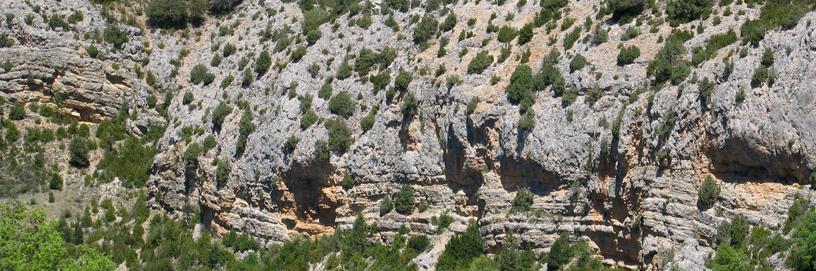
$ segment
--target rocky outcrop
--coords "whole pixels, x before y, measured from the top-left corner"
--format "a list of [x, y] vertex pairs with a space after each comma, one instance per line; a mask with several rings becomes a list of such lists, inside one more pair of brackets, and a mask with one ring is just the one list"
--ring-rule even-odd
[[[509, 233], [540, 251], [546, 251], [561, 231], [591, 241], [606, 264], [657, 270], [672, 262], [686, 270], [701, 269], [712, 250], [717, 223], [743, 213], [752, 224], [779, 227], [795, 194], [811, 195], [809, 175], [816, 166], [816, 120], [813, 115], [814, 50], [816, 27], [809, 23], [816, 15], [811, 12], [792, 30], [770, 32], [757, 48], [732, 44], [694, 70], [695, 75], [679, 85], [652, 86], [645, 69], [672, 29], [666, 23], [629, 41], [619, 41], [623, 30], [640, 24], [600, 23], [609, 32], [609, 41], [596, 46], [580, 42], [566, 52], [561, 45], [566, 32], [538, 30], [528, 45], [514, 45], [507, 60], [491, 65], [481, 74], [466, 74], [466, 66], [479, 49], [497, 56], [504, 46], [485, 30], [491, 12], [501, 15], [492, 23], [520, 27], [533, 20], [537, 8], [517, 9], [513, 3], [498, 7], [488, 1], [461, 3], [450, 7], [459, 17], [454, 29], [441, 35], [451, 38], [446, 53], [438, 57], [439, 41], [432, 41], [424, 51], [410, 40], [411, 15], [423, 15], [421, 8], [393, 15], [403, 30], [398, 33], [383, 24], [389, 16], [372, 13], [372, 25], [364, 29], [343, 17], [319, 27], [323, 35], [312, 45], [293, 37], [291, 47], [275, 50], [277, 42], [263, 35], [289, 26], [291, 36], [301, 32], [302, 13], [296, 3], [244, 1], [229, 16], [211, 17], [193, 31], [167, 31], [124, 26], [131, 39], [119, 50], [103, 45], [99, 58], [89, 58], [82, 48], [93, 42], [85, 39], [73, 40], [68, 32], [48, 28], [39, 18], [29, 27], [18, 16], [4, 31], [13, 35], [18, 44], [0, 50], [0, 61], [10, 59], [14, 68], [0, 73], [2, 95], [22, 101], [52, 99], [59, 93], [64, 105], [86, 119], [95, 120], [117, 113], [123, 101], [136, 110], [148, 107], [148, 97], [160, 97], [167, 106], [167, 129], [157, 145], [159, 150], [148, 187], [153, 206], [178, 217], [187, 215], [184, 205], [198, 205], [204, 225], [220, 235], [234, 228], [267, 242], [282, 242], [299, 233], [315, 235], [349, 227], [359, 214], [382, 229], [378, 237], [387, 242], [402, 225], [444, 243], [452, 233], [438, 234], [432, 218], [445, 214], [453, 218], [452, 231], [462, 231], [474, 220], [491, 250], [499, 246]], [[393, 77], [402, 69], [414, 74], [408, 90], [418, 100], [418, 113], [408, 116], [401, 109], [408, 93], [397, 93], [392, 100], [359, 75], [330, 81], [335, 94], [347, 90], [355, 100], [355, 111], [348, 119], [334, 115], [317, 91], [340, 70], [344, 58], [366, 48], [379, 50], [387, 46], [398, 52], [392, 64], [383, 70]], [[548, 88], [535, 94], [532, 129], [519, 129], [520, 108], [506, 100], [504, 90], [522, 55], [529, 50], [529, 64], [537, 71], [546, 54], [555, 49], [564, 55], [556, 66], [580, 95], [568, 106]], [[327, 158], [316, 155], [317, 143], [330, 137], [324, 122], [328, 118], [341, 118], [351, 129], [353, 142], [346, 152], [334, 152]], [[394, 212], [381, 215], [378, 207], [382, 199], [394, 196], [404, 184], [414, 188], [416, 201], [427, 203], [428, 210], [405, 215]], [[758, 11], [741, 5], [747, 16], [723, 17], [721, 23], [704, 22], [706, 31], [686, 42], [687, 47], [704, 45], [709, 36], [735, 28]], [[775, 83], [754, 88], [749, 83], [766, 47], [775, 52]], [[96, 7], [78, 0], [63, 0], [47, 11], [68, 7], [85, 9], [87, 18], [75, 27], [82, 32], [105, 28]], [[712, 207], [699, 206], [697, 194], [702, 180], [710, 175], [723, 187], [719, 201]], [[242, 87], [242, 76], [263, 49], [271, 54], [273, 67]], [[530, 213], [510, 213], [513, 197], [523, 186], [535, 195]], [[618, 66], [614, 57], [620, 44], [638, 45], [643, 53], [632, 65]], [[248, 136], [245, 151], [236, 151], [243, 112], [250, 114], [256, 127]], [[581, 20], [596, 13], [590, 3], [570, 3], [564, 16]], [[200, 63], [216, 78], [208, 85], [190, 83], [189, 74]], [[233, 108], [220, 129], [213, 129], [212, 112], [222, 101]], [[216, 145], [192, 159], [184, 154], [193, 142], [202, 142], [212, 136]], [[702, 104], [699, 87], [703, 77], [716, 81], [709, 103]], [[590, 67], [570, 72], [570, 55], [580, 54], [591, 61]], [[322, 120], [304, 129], [301, 124], [304, 109], [313, 110]], [[429, 267], [440, 252], [438, 248], [415, 260], [420, 266]], [[371, 129], [364, 129], [360, 122], [373, 108], [377, 108]], [[30, 7], [14, 1], [0, 6], [30, 13]], [[295, 61], [289, 56], [296, 46], [303, 46], [307, 53]], [[154, 87], [147, 86], [137, 69], [156, 77]], [[726, 58], [735, 66], [729, 77], [722, 76]], [[587, 98], [594, 87], [603, 93], [597, 101]], [[233, 56], [223, 57], [226, 44], [237, 47]], [[469, 113], [467, 104], [476, 96], [481, 102]], [[351, 188], [341, 186], [345, 174], [354, 179]], [[231, 6], [241, 1], [212, 1], [212, 5]], [[463, 29], [476, 34], [454, 41]], [[445, 77], [462, 79], [459, 84], [447, 84]], [[438, 76], [430, 75], [442, 65], [447, 68]], [[217, 160], [230, 165], [220, 173]], [[219, 173], [229, 176], [226, 181], [217, 181]]]

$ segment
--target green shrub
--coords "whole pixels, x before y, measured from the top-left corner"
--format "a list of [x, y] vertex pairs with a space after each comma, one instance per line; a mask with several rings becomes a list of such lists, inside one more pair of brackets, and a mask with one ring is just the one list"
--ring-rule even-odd
[[488, 67], [493, 63], [494, 59], [487, 51], [480, 51], [474, 57], [468, 65], [467, 70], [468, 74], [480, 74]]
[[205, 65], [201, 64], [197, 64], [191, 69], [190, 76], [190, 82], [195, 85], [203, 83], [205, 85], [209, 85], [214, 79], [214, 75], [208, 71]]
[[786, 263], [795, 270], [813, 270], [814, 266], [816, 266], [816, 243], [816, 210], [811, 210], [799, 218], [792, 237], [793, 245], [790, 250], [790, 254], [787, 259]]
[[183, 28], [187, 23], [200, 24], [208, 7], [208, 1], [202, 0], [183, 1], [181, 0], [151, 0], [147, 6], [146, 13], [151, 24], [161, 27]]
[[589, 62], [584, 56], [580, 54], [576, 54], [572, 59], [569, 65], [570, 70], [571, 72], [575, 72], [576, 70], [580, 70], [584, 68]]
[[391, 200], [390, 196], [386, 195], [382, 200], [380, 203], [379, 208], [379, 212], [381, 216], [390, 213], [393, 209], [394, 208], [393, 203]]
[[565, 36], [563, 42], [564, 49], [567, 50], [571, 49], [576, 41], [580, 38], [581, 31], [582, 27], [575, 27], [572, 31]]
[[214, 131], [220, 131], [223, 123], [226, 118], [233, 110], [231, 106], [222, 101], [213, 111], [211, 121]]
[[407, 215], [412, 214], [415, 203], [414, 194], [414, 190], [411, 186], [407, 185], [403, 185], [402, 187], [396, 196], [394, 201], [394, 205], [395, 209], [399, 214]]
[[306, 49], [304, 46], [300, 46], [291, 52], [291, 60], [296, 63], [300, 61], [306, 54]]
[[379, 73], [380, 74], [370, 76], [369, 81], [373, 84], [375, 92], [384, 89], [389, 83], [390, 85], [390, 75], [388, 71], [383, 71]]
[[225, 88], [232, 84], [232, 82], [234, 79], [234, 77], [230, 74], [229, 74], [223, 79], [222, 80], [220, 84], [220, 88], [224, 89]]
[[423, 252], [428, 249], [430, 245], [430, 241], [426, 236], [422, 235], [417, 235], [409, 238], [407, 242], [407, 245], [417, 253], [419, 253]]
[[457, 20], [456, 16], [453, 12], [449, 12], [448, 16], [445, 19], [439, 26], [440, 31], [442, 32], [446, 32], [451, 30], [455, 27]]
[[608, 2], [607, 9], [611, 11], [613, 20], [617, 21], [621, 24], [626, 24], [636, 17], [641, 13], [644, 8], [645, 4], [645, 0], [612, 0]]
[[126, 187], [143, 187], [148, 180], [150, 175], [150, 171], [157, 150], [151, 146], [146, 146], [133, 137], [129, 137], [119, 146], [105, 152], [103, 158], [99, 163], [97, 167], [97, 172], [100, 173], [99, 178], [106, 181], [110, 181], [115, 177], [119, 177], [123, 182]]
[[243, 71], [241, 85], [243, 87], [247, 87], [252, 84], [252, 83], [254, 80], [253, 74], [252, 73], [248, 67]]
[[268, 70], [271, 65], [271, 58], [267, 50], [263, 50], [259, 55], [255, 62], [254, 70], [258, 74], [258, 78], [259, 77], [263, 76]]
[[378, 108], [377, 106], [374, 106], [365, 117], [361, 118], [360, 125], [363, 131], [365, 132], [371, 129], [375, 123], [377, 114]]
[[52, 190], [62, 190], [64, 181], [61, 175], [57, 173], [53, 173], [50, 178], [49, 181], [49, 188]]
[[319, 31], [319, 27], [323, 24], [327, 22], [331, 19], [330, 13], [320, 8], [315, 8], [303, 11], [303, 18], [302, 25], [303, 33], [308, 33], [314, 31]]
[[766, 67], [770, 67], [773, 65], [774, 61], [774, 55], [772, 50], [768, 48], [767, 47], [763, 53], [763, 55], [761, 61], [761, 65], [762, 65]]
[[525, 187], [518, 188], [518, 190], [511, 204], [511, 212], [525, 212], [529, 211], [532, 206], [533, 202], [533, 193], [529, 189]]
[[535, 118], [534, 114], [532, 110], [527, 110], [525, 114], [521, 116], [521, 117], [518, 122], [518, 129], [524, 131], [530, 131], [534, 128], [535, 124]]
[[518, 44], [521, 45], [527, 44], [533, 37], [534, 36], [534, 32], [533, 31], [534, 25], [530, 23], [529, 23], [527, 24], [526, 24], [519, 30], [518, 35]]
[[403, 102], [400, 108], [403, 114], [403, 116], [407, 117], [416, 115], [418, 111], [418, 103], [420, 103], [416, 99], [413, 93], [414, 92], [408, 92], [403, 99]]
[[230, 56], [237, 50], [235, 45], [234, 45], [230, 43], [226, 43], [224, 46], [223, 50], [222, 55], [226, 58]]
[[698, 199], [702, 206], [710, 206], [716, 201], [719, 196], [720, 192], [720, 188], [716, 181], [709, 175], [703, 181], [698, 194]]
[[306, 129], [318, 121], [318, 117], [316, 113], [312, 110], [308, 109], [301, 119], [300, 125], [301, 129]]
[[654, 76], [656, 82], [659, 83], [670, 81], [675, 85], [680, 83], [689, 75], [690, 71], [689, 63], [683, 58], [685, 54], [686, 50], [682, 43], [687, 39], [683, 34], [674, 33], [668, 38], [663, 47], [657, 54], [654, 60], [649, 65], [647, 68], [647, 72], [650, 76]]
[[116, 24], [111, 24], [104, 30], [104, 40], [114, 45], [114, 49], [115, 48], [121, 49], [123, 44], [128, 42], [128, 34], [118, 28]]
[[354, 181], [350, 174], [347, 172], [345, 172], [343, 176], [343, 178], [341, 182], [341, 186], [346, 190], [347, 190], [351, 189], [354, 185]]
[[753, 88], [761, 87], [763, 83], [767, 80], [769, 76], [769, 72], [768, 68], [764, 66], [759, 66], [755, 71], [753, 75], [750, 83]]
[[750, 44], [756, 47], [763, 38], [767, 32], [779, 28], [786, 30], [792, 29], [807, 12], [813, 9], [813, 4], [807, 1], [791, 0], [783, 0], [781, 1], [767, 1], [762, 8], [759, 18], [752, 20], [747, 20], [741, 27], [741, 36], [745, 44]]
[[347, 118], [353, 115], [356, 110], [356, 106], [350, 94], [346, 91], [342, 91], [335, 95], [329, 102], [329, 108], [332, 113], [338, 115], [342, 117]]
[[484, 251], [484, 245], [481, 237], [479, 233], [477, 223], [472, 222], [464, 233], [453, 236], [448, 242], [445, 247], [437, 262], [436, 270], [442, 271], [457, 270], [466, 270], [470, 265], [473, 260], [483, 255]]
[[699, 93], [698, 98], [701, 104], [701, 107], [704, 111], [707, 110], [711, 102], [711, 96], [713, 92], [714, 84], [707, 76], [698, 84], [698, 89]]
[[284, 144], [284, 150], [287, 152], [291, 152], [295, 150], [300, 140], [299, 138], [293, 135], [290, 135], [286, 140]]
[[352, 143], [351, 133], [352, 133], [351, 129], [347, 126], [343, 120], [339, 119], [330, 119], [325, 121], [324, 125], [328, 132], [329, 139], [328, 140], [328, 145], [331, 150], [337, 153], [341, 154], [346, 152]]
[[571, 247], [568, 234], [566, 233], [561, 233], [554, 243], [552, 245], [549, 253], [546, 258], [548, 268], [552, 268], [554, 270], [559, 270], [559, 268], [566, 265], [573, 257], [575, 253], [574, 249]]
[[635, 38], [639, 35], [640, 35], [640, 31], [639, 27], [635, 26], [627, 28], [621, 36], [621, 41], [626, 41]]
[[511, 103], [516, 104], [521, 106], [522, 111], [526, 111], [534, 102], [532, 90], [534, 84], [533, 79], [532, 70], [527, 64], [522, 64], [517, 66], [511, 76], [510, 82], [506, 90], [508, 99]]
[[10, 110], [8, 114], [8, 118], [12, 120], [21, 120], [25, 118], [26, 117], [26, 113], [25, 109], [22, 104], [18, 103], [15, 103]]
[[713, 271], [740, 270], [752, 270], [750, 263], [749, 257], [741, 250], [736, 249], [728, 245], [719, 245], [716, 250], [716, 254], [714, 258], [705, 265]]
[[416, 26], [413, 32], [413, 41], [417, 44], [425, 43], [427, 41], [431, 38], [435, 36], [437, 31], [438, 25], [438, 21], [434, 17], [430, 16], [424, 16], [420, 22]]
[[72, 140], [69, 147], [70, 155], [69, 163], [73, 166], [83, 168], [89, 167], [90, 163], [88, 156], [89, 149], [88, 144], [83, 137], [76, 136]]
[[617, 59], [617, 63], [619, 66], [623, 66], [634, 63], [634, 62], [640, 55], [640, 49], [634, 45], [629, 46], [623, 46], [619, 52]]
[[669, 20], [675, 23], [686, 23], [698, 19], [711, 12], [711, 8], [713, 4], [711, 0], [670, 0], [666, 7], [666, 13]]
[[221, 159], [219, 160], [218, 160], [216, 169], [215, 174], [215, 179], [217, 187], [222, 187], [226, 184], [229, 179], [230, 171], [230, 166], [228, 161]]
[[327, 80], [321, 87], [318, 92], [318, 97], [319, 97], [324, 100], [329, 100], [329, 99], [332, 95], [333, 90], [330, 81]]
[[472, 114], [476, 111], [475, 110], [480, 102], [480, 99], [477, 97], [473, 97], [467, 105], [466, 111], [468, 115]]
[[256, 126], [253, 122], [252, 115], [249, 110], [245, 110], [239, 122], [239, 136], [236, 142], [235, 149], [236, 147], [236, 155], [240, 156], [244, 153], [249, 134], [255, 131]]
[[413, 79], [412, 75], [406, 71], [402, 70], [400, 70], [400, 71], [396, 78], [394, 82], [394, 87], [397, 91], [402, 92], [403, 92], [407, 91], [409, 86]]
[[504, 26], [499, 29], [497, 40], [501, 42], [506, 43], [511, 41], [515, 38], [517, 34], [517, 30], [511, 27], [507, 26]]
[[92, 44], [93, 45], [89, 45], [91, 46], [86, 47], [86, 53], [92, 58], [96, 58], [98, 55], [98, 50], [96, 46]]
[[708, 41], [704, 49], [700, 47], [693, 48], [694, 53], [692, 59], [692, 65], [696, 66], [705, 61], [715, 56], [718, 50], [727, 46], [737, 41], [737, 37], [735, 32], [733, 30], [729, 30], [728, 32], [720, 34], [712, 35]]

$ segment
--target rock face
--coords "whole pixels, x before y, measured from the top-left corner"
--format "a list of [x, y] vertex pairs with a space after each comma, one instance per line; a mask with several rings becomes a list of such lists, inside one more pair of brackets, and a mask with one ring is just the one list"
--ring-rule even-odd
[[[504, 46], [485, 31], [491, 11], [501, 16], [492, 23], [520, 27], [534, 19], [538, 3], [519, 9], [513, 4], [497, 7], [488, 1], [460, 3], [450, 7], [459, 18], [454, 29], [441, 35], [451, 37], [447, 53], [438, 58], [439, 40], [422, 50], [410, 40], [411, 16], [425, 13], [420, 8], [392, 15], [403, 29], [399, 34], [383, 24], [389, 16], [370, 14], [373, 24], [363, 29], [345, 17], [319, 27], [323, 35], [312, 46], [289, 39], [292, 48], [274, 49], [282, 38], [264, 39], [263, 35], [288, 26], [293, 36], [300, 32], [303, 15], [296, 4], [277, 1], [243, 1], [227, 16], [211, 17], [189, 33], [123, 26], [131, 39], [120, 50], [99, 42], [101, 58], [90, 58], [84, 50], [93, 40], [74, 40], [70, 34], [50, 28], [38, 16], [30, 27], [19, 16], [1, 28], [18, 42], [13, 47], [0, 49], [0, 61], [10, 59], [14, 68], [0, 72], [2, 96], [17, 100], [52, 99], [58, 92], [65, 106], [93, 121], [116, 113], [124, 100], [132, 110], [147, 108], [149, 97], [158, 97], [167, 107], [167, 124], [148, 186], [153, 205], [179, 217], [185, 215], [184, 205], [200, 206], [204, 225], [220, 235], [233, 228], [269, 242], [283, 242], [295, 233], [319, 234], [350, 226], [357, 214], [378, 225], [385, 241], [405, 223], [415, 232], [435, 234], [432, 217], [447, 214], [454, 218], [453, 231], [464, 231], [468, 222], [475, 219], [489, 247], [497, 247], [508, 233], [544, 252], [562, 231], [590, 240], [606, 263], [628, 267], [659, 268], [671, 261], [686, 270], [700, 270], [712, 249], [717, 223], [741, 213], [755, 224], [778, 228], [796, 194], [811, 195], [809, 175], [816, 166], [816, 88], [816, 25], [809, 24], [816, 16], [810, 12], [791, 30], [770, 32], [757, 48], [732, 44], [694, 70], [694, 78], [715, 80], [709, 103], [701, 103], [700, 80], [690, 78], [678, 86], [651, 87], [645, 70], [671, 29], [667, 24], [627, 41], [618, 41], [627, 25], [603, 24], [611, 41], [595, 46], [578, 42], [566, 55], [582, 54], [592, 66], [570, 72], [570, 57], [561, 58], [557, 65], [569, 85], [579, 88], [577, 101], [567, 106], [548, 89], [537, 92], [532, 110], [534, 125], [530, 130], [519, 129], [520, 108], [508, 102], [504, 92], [521, 55], [529, 50], [529, 64], [537, 71], [547, 53], [554, 49], [565, 52], [561, 42], [567, 32], [538, 30], [530, 43], [513, 47], [507, 60], [492, 65], [481, 74], [466, 74], [467, 65], [479, 49], [496, 55]], [[316, 145], [330, 136], [324, 121], [302, 129], [303, 110], [312, 110], [322, 119], [338, 118], [318, 92], [327, 80], [342, 68], [345, 57], [366, 48], [377, 51], [389, 47], [396, 50], [396, 59], [384, 70], [394, 77], [402, 68], [415, 74], [407, 91], [388, 99], [386, 91], [372, 91], [372, 83], [357, 76], [329, 81], [335, 94], [347, 90], [355, 99], [355, 112], [344, 121], [351, 127], [353, 143], [346, 152], [333, 152], [328, 158], [316, 155]], [[405, 215], [393, 212], [380, 216], [379, 201], [395, 195], [403, 185], [414, 187], [416, 201], [428, 203], [429, 210]], [[86, 19], [75, 27], [85, 32], [105, 29], [97, 7], [79, 0], [65, 0], [41, 6], [51, 11], [84, 9]], [[705, 20], [706, 31], [686, 42], [687, 48], [704, 44], [710, 36], [735, 28], [758, 11], [741, 6], [747, 16], [725, 17], [717, 25]], [[774, 51], [775, 83], [753, 88], [750, 80], [766, 48]], [[705, 176], [712, 176], [721, 186], [720, 198], [714, 206], [700, 206], [697, 193]], [[511, 202], [521, 186], [534, 193], [533, 212], [509, 213]], [[617, 66], [614, 56], [619, 44], [638, 45], [643, 53], [632, 65]], [[256, 127], [248, 136], [244, 153], [237, 152], [242, 112], [249, 112]], [[184, 157], [191, 141], [201, 142], [212, 135], [217, 145], [192, 160]], [[210, 85], [192, 84], [188, 77], [196, 64], [204, 64], [215, 77]], [[591, 3], [569, 3], [565, 17], [583, 19], [595, 13]], [[252, 74], [254, 61], [263, 49], [272, 55], [272, 69], [262, 74]], [[216, 106], [223, 102], [235, 105], [218, 130], [210, 119]], [[402, 109], [409, 91], [419, 103], [416, 115], [405, 115]], [[11, 0], [0, 7], [24, 14], [32, 12], [30, 6]], [[226, 182], [218, 182], [216, 161], [228, 163]], [[374, 125], [366, 131], [360, 121], [376, 107]], [[298, 60], [290, 59], [289, 52], [302, 45], [307, 52]], [[597, 102], [587, 98], [592, 87], [603, 91]], [[727, 58], [735, 64], [730, 76], [722, 76]], [[346, 173], [355, 183], [349, 190], [340, 185]], [[242, 86], [242, 74], [246, 68], [255, 80]], [[237, 47], [234, 55], [223, 57], [226, 44]], [[447, 68], [440, 76], [427, 75], [442, 64]], [[470, 114], [467, 105], [475, 97], [481, 101]], [[476, 35], [454, 41], [463, 29]], [[185, 140], [185, 127], [201, 130]], [[447, 85], [445, 78], [460, 77], [460, 84]], [[185, 103], [184, 93], [191, 93], [195, 100]], [[135, 69], [154, 75], [155, 83]], [[157, 116], [156, 110], [144, 109], [148, 116]], [[292, 149], [289, 137], [300, 139]], [[469, 18], [478, 18], [473, 26], [466, 25]]]

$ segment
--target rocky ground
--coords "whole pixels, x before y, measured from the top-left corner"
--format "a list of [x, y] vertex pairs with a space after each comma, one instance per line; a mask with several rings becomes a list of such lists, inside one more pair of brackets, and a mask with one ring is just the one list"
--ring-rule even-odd
[[[647, 68], [674, 29], [697, 33], [684, 43], [690, 60], [694, 46], [704, 46], [713, 35], [739, 30], [743, 22], [760, 17], [760, 7], [740, 2], [714, 7], [714, 15], [673, 27], [648, 7], [638, 19], [624, 24], [597, 15], [606, 5], [600, 1], [569, 1], [551, 27], [536, 27], [529, 43], [500, 42], [490, 26], [521, 28], [534, 20], [541, 7], [539, 2], [497, 4], [492, 1], [463, 1], [443, 6], [456, 15], [455, 25], [421, 46], [411, 38], [417, 21], [428, 13], [444, 21], [443, 12], [417, 8], [382, 16], [380, 0], [355, 15], [345, 14], [318, 27], [322, 35], [310, 45], [303, 31], [304, 14], [298, 4], [275, 1], [243, 1], [226, 14], [208, 16], [201, 24], [184, 29], [162, 29], [149, 24], [141, 3], [98, 5], [85, 0], [0, 2], [0, 10], [16, 15], [0, 22], [0, 32], [15, 42], [0, 50], [0, 60], [12, 63], [0, 73], [0, 95], [7, 101], [57, 103], [83, 122], [96, 123], [126, 109], [136, 114], [127, 121], [127, 130], [140, 136], [152, 125], [165, 125], [147, 184], [152, 207], [181, 218], [185, 204], [200, 206], [204, 226], [221, 235], [234, 228], [264, 242], [279, 243], [298, 233], [315, 235], [349, 227], [359, 213], [385, 231], [380, 238], [387, 242], [402, 225], [432, 237], [438, 247], [417, 258], [420, 267], [431, 267], [451, 233], [439, 234], [432, 220], [444, 214], [454, 218], [451, 231], [465, 231], [468, 221], [476, 220], [489, 248], [498, 246], [509, 232], [540, 251], [547, 251], [560, 232], [569, 232], [574, 239], [588, 239], [606, 264], [634, 268], [664, 268], [669, 261], [686, 270], [700, 270], [713, 252], [716, 225], [741, 213], [753, 224], [779, 228], [796, 194], [812, 197], [810, 173], [816, 166], [816, 122], [813, 84], [816, 80], [816, 13], [807, 13], [792, 29], [770, 31], [755, 47], [736, 41], [716, 51], [713, 56], [692, 68], [691, 75], [677, 84], [655, 84]], [[578, 95], [569, 105], [550, 87], [534, 93], [531, 128], [519, 127], [525, 113], [505, 95], [515, 69], [525, 60], [537, 72], [551, 51], [561, 52], [555, 66]], [[363, 49], [394, 51], [392, 63], [340, 79], [345, 63], [356, 69]], [[413, 188], [416, 202], [427, 203], [428, 209], [380, 214], [380, 202], [394, 197], [405, 184]], [[351, 128], [349, 148], [321, 157], [320, 144], [332, 136], [325, 124], [337, 118]], [[389, 98], [390, 84], [380, 91], [367, 77], [388, 73], [394, 80], [402, 70], [413, 75], [406, 89]], [[774, 83], [755, 86], [751, 81], [767, 49], [773, 53]], [[702, 181], [711, 175], [722, 189], [714, 206], [701, 206], [698, 195]], [[478, 73], [468, 73], [468, 63], [483, 50], [498, 60], [505, 49], [509, 55]], [[511, 203], [521, 187], [534, 193], [531, 212], [510, 212]], [[345, 91], [353, 98], [352, 112], [345, 117], [330, 108], [330, 97]], [[67, 17], [80, 10], [84, 18], [67, 28], [53, 26], [41, 15]], [[616, 57], [622, 45], [639, 47], [641, 53], [632, 64], [618, 65]], [[119, 48], [104, 38], [112, 23], [128, 38]], [[199, 63], [215, 78], [202, 85], [190, 76]], [[261, 74], [253, 70], [262, 51], [270, 52], [271, 67]], [[193, 144], [203, 144], [211, 136], [215, 146], [201, 150], [192, 162], [186, 154]], [[220, 103], [231, 108], [220, 124], [212, 120]], [[570, 63], [577, 54], [588, 59], [588, 66], [572, 71]], [[608, 32], [608, 40], [597, 45], [592, 42], [594, 28]], [[565, 49], [564, 41], [571, 32], [583, 28], [576, 44]], [[630, 27], [641, 33], [632, 39], [621, 38]], [[317, 115], [316, 124], [302, 125], [309, 112]], [[362, 124], [371, 113], [375, 119], [369, 129]], [[386, 25], [392, 15], [400, 30]], [[333, 91], [327, 96], [320, 93], [327, 84]], [[415, 101], [416, 115], [405, 106]], [[230, 55], [223, 52], [228, 45], [236, 48]], [[345, 175], [351, 177], [352, 185], [343, 185]], [[99, 50], [93, 58], [89, 50], [92, 45]]]

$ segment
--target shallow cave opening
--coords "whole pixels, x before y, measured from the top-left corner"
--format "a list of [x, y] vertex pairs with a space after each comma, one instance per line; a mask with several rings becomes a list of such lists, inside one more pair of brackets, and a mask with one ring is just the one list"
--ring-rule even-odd
[[769, 154], [760, 152], [743, 140], [737, 139], [728, 139], [720, 147], [711, 149], [706, 152], [710, 163], [709, 167], [713, 175], [719, 179], [733, 183], [756, 182], [775, 182], [787, 184], [797, 183], [802, 184], [808, 184], [808, 169], [803, 164], [803, 158], [797, 153], [790, 153], [785, 150], [771, 150]]
[[283, 207], [293, 209], [296, 215], [299, 220], [326, 226], [334, 226], [336, 217], [336, 203], [329, 196], [324, 193], [323, 188], [327, 187], [327, 181], [333, 169], [328, 161], [316, 161], [306, 165], [296, 164], [285, 173], [282, 180], [288, 191], [291, 198], [282, 202]]
[[537, 162], [525, 159], [505, 158], [500, 159], [500, 168], [499, 173], [501, 177], [501, 183], [504, 189], [510, 191], [514, 191], [521, 187], [525, 187], [538, 196], [542, 196], [550, 193], [558, 189], [562, 186], [566, 184], [565, 180], [556, 174], [545, 169]]

